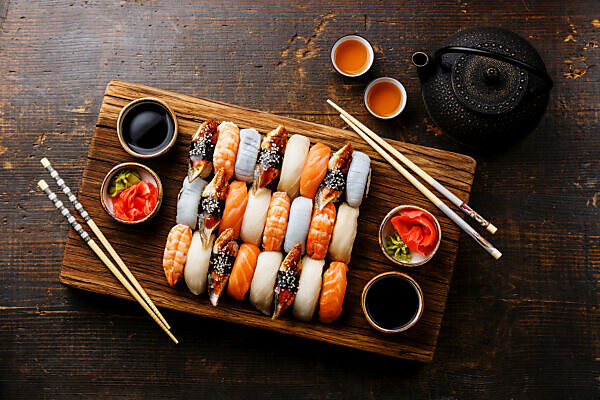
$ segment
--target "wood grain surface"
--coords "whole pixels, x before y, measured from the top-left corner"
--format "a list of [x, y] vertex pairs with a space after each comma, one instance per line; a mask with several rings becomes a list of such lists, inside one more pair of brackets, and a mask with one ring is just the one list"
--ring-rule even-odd
[[[264, 398], [365, 399], [598, 399], [600, 369], [598, 279], [600, 272], [600, 68], [600, 2], [593, 0], [370, 1], [197, 1], [0, 0], [0, 325], [0, 398], [203, 398], [226, 399]], [[47, 155], [76, 192], [81, 179], [105, 87], [116, 78], [340, 128], [345, 126], [324, 102], [329, 97], [388, 138], [472, 155], [478, 162], [469, 204], [500, 227], [492, 241], [505, 255], [496, 263], [463, 234], [433, 362], [418, 364], [168, 310], [164, 314], [177, 329], [180, 346], [165, 345], [164, 335], [135, 303], [71, 289], [57, 280], [69, 228], [36, 186], [36, 181], [47, 177], [38, 160]], [[536, 130], [517, 144], [488, 153], [471, 153], [440, 132], [427, 116], [410, 56], [416, 49], [435, 50], [442, 40], [460, 29], [480, 25], [503, 26], [527, 38], [540, 53], [555, 84], [546, 113]], [[348, 33], [360, 33], [375, 46], [375, 62], [369, 75], [356, 80], [342, 78], [330, 67], [329, 49], [338, 37]], [[385, 75], [397, 78], [405, 85], [409, 100], [402, 116], [384, 123], [371, 117], [362, 104], [362, 92], [370, 79]]]
[[[231, 322], [327, 342], [395, 357], [424, 362], [431, 361], [434, 354], [456, 256], [460, 229], [406, 181], [401, 179], [381, 157], [352, 132], [230, 105], [196, 98], [145, 86], [121, 81], [113, 81], [107, 86], [80, 186], [79, 199], [137, 278], [141, 281], [156, 305]], [[315, 321], [304, 323], [286, 317], [273, 321], [252, 307], [247, 301], [241, 302], [225, 297], [216, 308], [209, 304], [207, 296], [193, 296], [182, 283], [173, 288], [167, 284], [162, 266], [162, 255], [168, 232], [175, 223], [177, 196], [187, 172], [189, 143], [199, 124], [209, 118], [219, 121], [232, 121], [242, 128], [253, 127], [264, 133], [283, 123], [290, 134], [301, 134], [310, 138], [312, 143], [321, 142], [336, 150], [349, 141], [355, 149], [367, 153], [372, 159], [372, 176], [369, 197], [362, 203], [357, 237], [350, 266], [343, 316], [333, 324], [325, 324]], [[392, 207], [402, 204], [413, 204], [431, 210], [438, 219], [442, 228], [442, 242], [435, 258], [424, 266], [403, 269], [416, 279], [424, 292], [425, 304], [423, 315], [416, 326], [403, 334], [385, 335], [371, 328], [362, 314], [360, 302], [363, 287], [375, 275], [395, 269], [380, 251], [377, 240], [379, 224]], [[118, 142], [116, 129], [119, 112], [128, 102], [143, 97], [156, 97], [166, 101], [175, 112], [179, 127], [179, 134], [172, 150], [165, 156], [145, 162], [160, 176], [164, 188], [163, 203], [160, 213], [149, 223], [134, 227], [119, 224], [103, 211], [99, 198], [100, 188], [104, 177], [116, 164], [133, 160]], [[59, 281], [71, 286], [103, 294], [133, 299], [76, 233], [72, 230], [67, 241]], [[434, 149], [390, 141], [436, 179], [455, 192], [463, 200], [467, 201], [476, 163], [471, 157]]]

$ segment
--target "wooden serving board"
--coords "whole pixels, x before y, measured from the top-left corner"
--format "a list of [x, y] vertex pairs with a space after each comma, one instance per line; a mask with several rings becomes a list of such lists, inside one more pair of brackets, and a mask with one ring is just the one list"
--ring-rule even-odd
[[[460, 233], [458, 228], [353, 132], [280, 116], [223, 103], [206, 100], [140, 85], [113, 80], [108, 85], [104, 96], [80, 187], [79, 199], [146, 290], [157, 306], [332, 343], [395, 357], [426, 362], [431, 361], [435, 350], [455, 261]], [[225, 296], [217, 307], [210, 306], [206, 295], [193, 296], [183, 282], [172, 288], [167, 285], [162, 266], [163, 247], [169, 230], [175, 223], [177, 195], [187, 171], [188, 149], [191, 137], [200, 123], [208, 118], [233, 121], [242, 128], [253, 127], [264, 133], [274, 128], [278, 124], [283, 124], [291, 134], [298, 133], [337, 149], [350, 140], [355, 149], [367, 153], [372, 159], [372, 179], [369, 196], [361, 205], [358, 231], [348, 275], [348, 286], [342, 315], [333, 325], [321, 324], [316, 318], [309, 323], [297, 321], [288, 316], [275, 321], [257, 311], [246, 301], [237, 301]], [[99, 198], [100, 185], [105, 175], [115, 164], [135, 160], [120, 147], [116, 132], [116, 121], [121, 108], [132, 100], [147, 96], [159, 97], [171, 106], [179, 121], [179, 135], [175, 146], [164, 156], [143, 162], [160, 175], [164, 188], [163, 205], [158, 215], [151, 222], [137, 226], [128, 226], [117, 223], [102, 210]], [[392, 265], [381, 252], [377, 240], [379, 223], [390, 209], [400, 204], [414, 204], [431, 211], [439, 220], [442, 230], [442, 242], [434, 259], [421, 267], [402, 268]], [[360, 303], [362, 288], [376, 274], [396, 269], [402, 270], [415, 278], [424, 291], [425, 307], [421, 320], [407, 332], [393, 335], [382, 334], [371, 327], [363, 316]], [[66, 244], [60, 275], [60, 282], [77, 288], [134, 300], [72, 229]], [[389, 141], [422, 168], [464, 200], [468, 199], [476, 163], [469, 156], [393, 141]]]

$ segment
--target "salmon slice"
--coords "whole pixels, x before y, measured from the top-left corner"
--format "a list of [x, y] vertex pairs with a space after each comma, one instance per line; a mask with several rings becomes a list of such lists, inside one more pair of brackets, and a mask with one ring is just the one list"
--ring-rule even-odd
[[336, 215], [335, 207], [332, 203], [328, 203], [323, 209], [319, 211], [315, 209], [311, 222], [308, 235], [306, 251], [309, 256], [316, 260], [321, 260], [325, 258], [333, 231]]
[[165, 247], [163, 259], [163, 266], [167, 280], [170, 286], [173, 286], [179, 282], [183, 276], [183, 271], [187, 258], [187, 254], [191, 244], [192, 238], [192, 231], [188, 226], [181, 224], [177, 224], [170, 230]]
[[337, 319], [342, 314], [342, 306], [347, 285], [347, 278], [346, 274], [348, 270], [348, 266], [344, 263], [340, 262], [332, 262], [330, 266], [323, 276], [323, 282], [322, 291], [320, 299], [319, 320], [325, 323], [330, 323]]
[[309, 151], [300, 178], [300, 195], [313, 200], [319, 187], [327, 172], [329, 158], [332, 150], [327, 146], [317, 142]]
[[264, 251], [279, 251], [285, 237], [287, 227], [290, 208], [291, 203], [289, 197], [286, 192], [277, 192], [272, 195], [267, 213], [267, 217], [262, 240]]
[[224, 168], [225, 172], [226, 180], [228, 180], [233, 176], [236, 158], [240, 140], [240, 132], [238, 127], [232, 122], [222, 122], [218, 127], [218, 139], [216, 143], [213, 155], [213, 164], [215, 171], [219, 168]]
[[258, 257], [260, 253], [260, 249], [256, 246], [248, 243], [244, 243], [240, 247], [233, 266], [227, 289], [228, 295], [238, 300], [244, 300], [246, 294], [249, 290], [256, 266]]
[[229, 228], [233, 228], [233, 235], [234, 239], [238, 239], [244, 214], [248, 201], [247, 188], [245, 182], [239, 181], [234, 181], [230, 183], [225, 203], [223, 214], [219, 228], [219, 235], [226, 229]]

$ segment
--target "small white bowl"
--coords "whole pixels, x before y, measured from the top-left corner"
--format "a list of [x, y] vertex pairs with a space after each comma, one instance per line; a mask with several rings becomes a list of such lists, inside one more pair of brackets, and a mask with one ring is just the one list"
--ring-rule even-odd
[[[366, 107], [370, 114], [377, 118], [386, 120], [394, 118], [398, 116], [404, 109], [406, 105], [407, 100], [407, 96], [406, 91], [403, 85], [397, 80], [393, 78], [387, 77], [382, 77], [374, 80], [369, 83], [365, 90], [364, 95], [364, 103]], [[373, 112], [369, 106], [368, 101], [368, 95], [371, 89], [377, 84], [385, 81], [390, 82], [396, 86], [400, 90], [401, 94], [401, 101], [399, 106], [397, 110], [392, 114], [388, 116], [382, 116], [377, 114]]]
[[[360, 36], [356, 35], [348, 35], [342, 37], [336, 41], [331, 50], [331, 61], [333, 66], [337, 72], [344, 76], [349, 77], [357, 77], [362, 75], [368, 71], [371, 67], [373, 63], [374, 59], [374, 51], [371, 45], [367, 40]], [[335, 52], [340, 44], [349, 40], [355, 40], [359, 41], [364, 44], [367, 49], [367, 53], [368, 59], [367, 63], [365, 67], [361, 72], [354, 74], [349, 74], [345, 73], [339, 69], [335, 61]]]

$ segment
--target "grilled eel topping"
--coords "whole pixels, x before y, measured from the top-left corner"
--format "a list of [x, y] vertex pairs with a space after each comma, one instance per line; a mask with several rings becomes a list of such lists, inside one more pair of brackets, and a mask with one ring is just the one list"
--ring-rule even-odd
[[301, 261], [302, 253], [302, 242], [297, 242], [283, 261], [279, 269], [276, 283], [274, 291], [275, 297], [275, 307], [272, 319], [277, 319], [292, 305], [295, 299], [298, 289], [299, 278], [301, 273], [302, 267]]
[[347, 143], [330, 158], [328, 165], [328, 170], [326, 175], [317, 192], [315, 199], [315, 209], [318, 211], [322, 210], [329, 202], [336, 202], [345, 189], [346, 183], [346, 178], [352, 159], [353, 150], [351, 144]]
[[212, 161], [214, 149], [218, 138], [217, 122], [211, 119], [209, 119], [202, 123], [192, 138], [190, 145], [188, 167], [188, 180], [191, 182], [198, 177], [205, 178], [211, 173], [213, 165]]
[[209, 184], [203, 190], [199, 207], [199, 213], [200, 217], [198, 223], [200, 233], [203, 245], [207, 245], [211, 234], [214, 229], [218, 227], [222, 217], [226, 197], [229, 185], [225, 176], [225, 172], [224, 168], [217, 169], [213, 178]]
[[239, 245], [234, 238], [234, 233], [232, 228], [228, 228], [221, 233], [215, 241], [213, 248], [209, 266], [208, 281], [209, 300], [213, 306], [217, 306], [219, 299], [224, 292], [228, 281], [239, 249]]
[[287, 143], [287, 131], [281, 124], [278, 127], [267, 134], [261, 143], [260, 152], [254, 174], [253, 189], [254, 193], [257, 189], [265, 187], [278, 177], [280, 173], [284, 154]]

